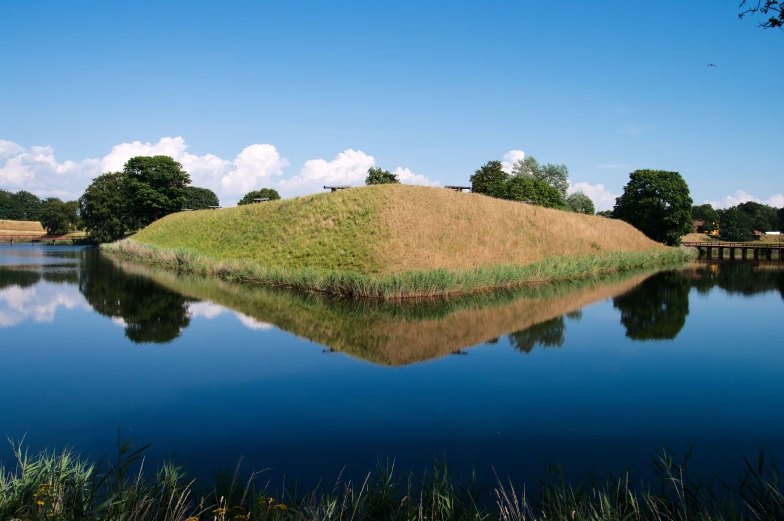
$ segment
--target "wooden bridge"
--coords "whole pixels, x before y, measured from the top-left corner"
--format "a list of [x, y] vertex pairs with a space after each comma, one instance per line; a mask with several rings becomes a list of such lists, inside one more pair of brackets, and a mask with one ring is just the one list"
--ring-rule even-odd
[[9, 243], [12, 245], [16, 243], [48, 243], [51, 241], [52, 246], [58, 242], [70, 241], [74, 244], [78, 241], [88, 240], [86, 236], [76, 236], [64, 235], [60, 236], [46, 235], [10, 235], [6, 236], [0, 235], [0, 243]]
[[781, 262], [784, 243], [739, 243], [727, 242], [723, 243], [709, 242], [683, 242], [683, 246], [697, 248], [700, 259], [705, 254], [708, 259], [712, 259], [714, 250], [717, 250], [717, 259], [723, 259], [725, 256], [725, 252], [729, 252], [729, 259], [737, 259], [737, 252], [740, 251], [741, 259], [748, 260], [750, 252], [754, 260], [760, 260], [760, 258], [767, 260], [772, 260], [775, 252]]

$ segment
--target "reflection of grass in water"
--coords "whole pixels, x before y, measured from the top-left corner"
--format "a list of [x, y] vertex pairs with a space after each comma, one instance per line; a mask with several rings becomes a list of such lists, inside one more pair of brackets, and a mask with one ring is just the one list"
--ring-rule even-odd
[[146, 265], [117, 261], [125, 270], [148, 275], [159, 284], [193, 298], [208, 300], [297, 335], [360, 358], [384, 365], [402, 365], [430, 359], [516, 332], [598, 301], [626, 292], [645, 278], [650, 272], [635, 271], [526, 288], [445, 299], [398, 302], [342, 299], [310, 293], [294, 292], [265, 287], [241, 285], [203, 277], [179, 275], [175, 272], [151, 268]]
[[273, 491], [263, 475], [254, 474], [243, 482], [238, 465], [236, 473], [217, 474], [211, 484], [189, 479], [183, 468], [171, 461], [164, 462], [156, 473], [140, 472], [145, 448], [120, 443], [117, 463], [103, 464], [78, 457], [71, 452], [28, 454], [24, 449], [13, 447], [17, 461], [6, 467], [0, 464], [0, 519], [112, 521], [152, 521], [315, 520], [326, 521], [373, 520], [480, 520], [519, 521], [543, 519], [562, 520], [620, 520], [653, 521], [743, 519], [779, 521], [784, 511], [784, 490], [773, 458], [760, 457], [758, 464], [745, 459], [740, 480], [724, 480], [721, 487], [694, 479], [688, 468], [688, 455], [681, 463], [667, 450], [652, 457], [654, 483], [640, 486], [633, 476], [591, 478], [568, 482], [562, 470], [551, 468], [552, 478], [541, 483], [538, 495], [520, 485], [498, 481], [487, 488], [475, 480], [461, 482], [439, 461], [422, 474], [397, 470], [393, 463], [381, 464], [362, 481], [347, 481], [306, 490], [289, 485], [280, 492]]

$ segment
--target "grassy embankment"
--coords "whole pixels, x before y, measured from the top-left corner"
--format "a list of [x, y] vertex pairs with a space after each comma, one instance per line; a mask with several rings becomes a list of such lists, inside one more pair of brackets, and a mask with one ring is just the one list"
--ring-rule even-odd
[[46, 231], [38, 221], [24, 221], [0, 220], [0, 236], [12, 236], [20, 235], [24, 236], [35, 235], [39, 236], [46, 234]]
[[490, 490], [477, 483], [457, 481], [442, 465], [436, 464], [431, 471], [420, 474], [395, 472], [391, 464], [368, 474], [362, 482], [339, 481], [309, 490], [298, 490], [290, 485], [278, 494], [266, 487], [263, 472], [242, 482], [238, 472], [216, 477], [214, 483], [201, 483], [187, 478], [182, 468], [171, 462], [164, 463], [157, 472], [140, 472], [144, 447], [137, 449], [126, 443], [119, 449], [119, 461], [109, 466], [80, 458], [71, 452], [30, 454], [17, 449], [16, 461], [0, 467], [0, 520], [57, 521], [270, 521], [428, 520], [575, 521], [672, 521], [745, 520], [780, 521], [784, 516], [784, 490], [773, 459], [751, 463], [746, 459], [742, 479], [719, 484], [691, 479], [685, 464], [678, 464], [667, 450], [653, 458], [655, 482], [642, 484], [630, 476], [602, 479], [589, 478], [580, 483], [569, 483], [557, 476], [541, 485], [537, 495], [520, 485], [498, 480]]
[[777, 244], [780, 242], [784, 243], [784, 237], [777, 235], [764, 235], [759, 240], [739, 241], [727, 241], [718, 237], [714, 237], [701, 233], [690, 233], [682, 237], [682, 242], [706, 242], [713, 243], [734, 242], [745, 243], [750, 245], [761, 244]]
[[386, 184], [215, 211], [182, 212], [165, 217], [136, 234], [132, 239], [105, 246], [105, 250], [125, 257], [221, 278], [358, 297], [401, 298], [468, 293], [684, 261], [693, 257], [693, 252], [664, 248], [622, 221], [552, 210], [473, 194], [460, 194], [444, 189]]

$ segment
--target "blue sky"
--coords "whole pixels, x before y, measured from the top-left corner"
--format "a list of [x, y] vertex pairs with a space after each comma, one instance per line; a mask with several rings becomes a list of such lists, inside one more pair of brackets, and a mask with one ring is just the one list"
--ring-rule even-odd
[[678, 170], [689, 183], [694, 201], [726, 204], [752, 197], [784, 207], [784, 120], [780, 107], [780, 90], [784, 82], [784, 31], [757, 29], [758, 19], [737, 20], [737, 0], [676, 2], [365, 2], [5, 2], [0, 52], [5, 72], [0, 79], [0, 187], [11, 190], [28, 189], [41, 195], [78, 196], [97, 172], [118, 169], [131, 154], [170, 153], [183, 163], [199, 185], [215, 189], [224, 204], [232, 204], [249, 188], [274, 185], [286, 196], [312, 192], [331, 182], [359, 183], [370, 164], [396, 170], [410, 183], [464, 184], [480, 165], [517, 149], [543, 162], [566, 163], [573, 183], [593, 196], [601, 208], [610, 207], [634, 168]]

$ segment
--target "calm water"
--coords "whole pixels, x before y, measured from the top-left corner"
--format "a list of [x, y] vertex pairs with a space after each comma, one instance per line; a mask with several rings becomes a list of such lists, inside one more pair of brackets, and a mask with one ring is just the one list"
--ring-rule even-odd
[[[754, 456], [760, 446], [784, 457], [784, 264], [696, 264], [674, 272], [640, 273], [522, 291], [408, 305], [352, 302], [205, 280], [109, 260], [90, 247], [4, 246], [0, 254], [0, 433], [15, 440], [24, 436], [31, 449], [69, 446], [98, 457], [115, 448], [118, 429], [140, 442], [155, 442], [150, 454], [155, 459], [174, 453], [196, 476], [233, 465], [244, 455], [246, 469], [271, 468], [270, 477], [295, 476], [306, 482], [334, 479], [345, 465], [348, 475], [363, 475], [380, 458], [396, 459], [398, 468], [421, 470], [435, 457], [446, 457], [456, 473], [467, 473], [474, 464], [483, 479], [492, 476], [491, 466], [518, 481], [541, 478], [548, 461], [557, 461], [575, 472], [634, 470], [644, 475], [652, 452], [666, 445], [681, 453], [696, 442], [694, 464], [704, 476], [733, 474], [743, 452]], [[0, 461], [9, 458], [9, 445], [0, 442]]]

